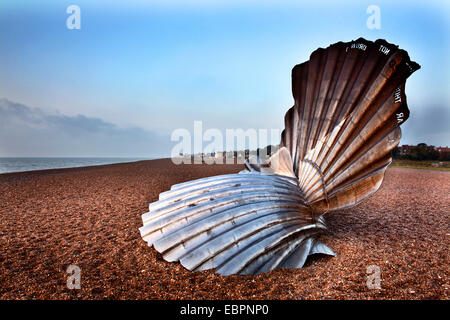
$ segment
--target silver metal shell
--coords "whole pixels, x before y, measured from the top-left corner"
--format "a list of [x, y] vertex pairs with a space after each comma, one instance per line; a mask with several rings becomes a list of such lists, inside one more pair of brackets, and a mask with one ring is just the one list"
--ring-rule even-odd
[[309, 255], [318, 253], [334, 255], [333, 251], [324, 244], [317, 241], [317, 236], [326, 229], [322, 215], [329, 211], [351, 207], [374, 193], [381, 185], [385, 170], [391, 161], [391, 151], [399, 142], [401, 135], [400, 126], [409, 116], [405, 93], [405, 80], [420, 66], [410, 60], [406, 52], [383, 40], [371, 41], [359, 39], [348, 43], [339, 42], [325, 49], [319, 49], [312, 53], [310, 60], [294, 67], [292, 73], [292, 88], [295, 105], [287, 111], [279, 150], [264, 165], [248, 164], [245, 172], [201, 179], [172, 186], [170, 191], [161, 193], [158, 201], [150, 204], [149, 212], [142, 215], [143, 225], [140, 229], [143, 239], [161, 253], [166, 261], [178, 261], [189, 270], [205, 270], [213, 268], [220, 274], [254, 274], [280, 268], [301, 268]]

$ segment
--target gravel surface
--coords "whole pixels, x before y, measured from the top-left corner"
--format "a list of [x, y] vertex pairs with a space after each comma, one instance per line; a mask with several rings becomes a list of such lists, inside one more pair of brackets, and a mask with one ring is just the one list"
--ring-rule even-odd
[[[0, 175], [0, 298], [5, 299], [337, 299], [449, 299], [449, 254], [450, 172], [444, 172], [408, 169], [388, 169], [381, 189], [367, 201], [350, 210], [331, 213], [327, 217], [330, 233], [320, 238], [337, 253], [336, 257], [316, 256], [310, 258], [304, 269], [283, 269], [256, 276], [219, 276], [210, 271], [189, 272], [178, 263], [168, 263], [141, 239], [138, 229], [142, 224], [140, 215], [147, 211], [149, 202], [157, 200], [158, 194], [168, 189], [173, 184], [202, 177], [239, 171], [243, 167], [236, 165], [188, 165], [176, 166], [166, 159], [123, 164]], [[81, 267], [81, 290], [69, 290], [66, 285], [67, 269], [71, 263]], [[371, 265], [380, 269], [381, 289], [369, 289], [366, 283], [370, 275], [366, 272]]]

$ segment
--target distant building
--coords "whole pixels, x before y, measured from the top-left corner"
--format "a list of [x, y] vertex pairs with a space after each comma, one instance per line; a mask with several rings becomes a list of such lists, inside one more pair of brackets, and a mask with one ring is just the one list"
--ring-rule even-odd
[[450, 148], [448, 146], [444, 147], [438, 146], [440, 147], [437, 147], [433, 148], [437, 151], [441, 153], [444, 152], [450, 152]]
[[406, 145], [402, 145], [398, 147], [399, 153], [402, 154], [408, 154], [412, 152], [413, 152], [413, 151], [415, 147], [416, 146]]
[[234, 157], [234, 153], [233, 151], [229, 151], [225, 153], [226, 158], [228, 158], [233, 159]]
[[224, 156], [224, 152], [216, 152], [215, 155], [216, 158], [223, 158]]
[[[397, 147], [400, 154], [409, 154], [415, 152], [417, 146], [411, 145], [402, 145]], [[439, 146], [439, 147], [430, 146], [426, 145], [425, 148], [426, 146], [427, 151], [437, 151], [441, 153], [444, 152], [450, 152], [450, 148], [448, 146], [444, 147]]]

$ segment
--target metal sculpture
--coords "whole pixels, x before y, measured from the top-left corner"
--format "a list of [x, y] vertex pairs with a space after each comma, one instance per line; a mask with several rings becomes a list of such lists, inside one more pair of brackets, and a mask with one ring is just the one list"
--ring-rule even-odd
[[144, 225], [140, 229], [143, 239], [161, 253], [166, 261], [178, 261], [189, 270], [206, 270], [214, 267], [219, 274], [255, 274], [279, 268], [301, 268], [309, 255], [317, 253], [334, 255], [332, 250], [316, 239], [326, 228], [323, 216], [326, 212], [352, 207], [372, 194], [380, 187], [386, 169], [391, 161], [391, 150], [398, 145], [401, 135], [400, 126], [409, 116], [405, 93], [405, 80], [421, 66], [410, 60], [407, 52], [383, 40], [372, 42], [361, 38], [348, 43], [340, 42], [313, 52], [308, 61], [294, 67], [292, 71], [292, 89], [295, 104], [287, 112], [279, 150], [263, 165], [247, 162], [243, 172], [206, 178], [174, 185], [169, 191], [161, 193], [158, 201], [151, 203], [149, 212], [142, 215]]

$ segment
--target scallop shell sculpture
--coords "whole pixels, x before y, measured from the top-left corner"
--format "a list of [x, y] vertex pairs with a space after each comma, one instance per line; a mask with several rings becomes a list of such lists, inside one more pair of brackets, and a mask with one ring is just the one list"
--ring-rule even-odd
[[383, 40], [372, 42], [361, 38], [351, 42], [338, 42], [325, 49], [319, 48], [311, 54], [310, 60], [294, 67], [292, 71], [292, 89], [295, 105], [285, 114], [285, 126], [278, 151], [265, 163], [259, 166], [260, 160], [246, 163], [246, 170], [236, 174], [228, 174], [191, 181], [172, 186], [169, 191], [161, 193], [158, 201], [150, 204], [149, 211], [142, 215], [143, 225], [140, 229], [143, 239], [161, 253], [166, 261], [180, 261], [183, 266], [192, 271], [213, 269], [221, 275], [242, 274], [255, 274], [279, 268], [301, 268], [309, 255], [318, 253], [334, 255], [333, 251], [316, 238], [327, 229], [323, 217], [325, 213], [354, 206], [374, 193], [381, 185], [385, 171], [391, 161], [391, 150], [398, 145], [401, 135], [400, 126], [409, 116], [405, 93], [405, 80], [421, 66], [410, 60], [407, 52]]

